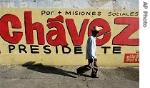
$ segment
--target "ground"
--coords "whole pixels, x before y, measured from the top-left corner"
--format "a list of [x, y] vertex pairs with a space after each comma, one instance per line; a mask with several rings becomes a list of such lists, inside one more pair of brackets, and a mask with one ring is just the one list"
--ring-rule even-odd
[[86, 72], [84, 75], [78, 76], [76, 73], [76, 68], [80, 66], [51, 66], [39, 64], [33, 65], [25, 64], [23, 65], [0, 65], [0, 88], [139, 88], [139, 71], [138, 67], [112, 67], [99, 67], [99, 69], [98, 74], [99, 78], [91, 78], [90, 75], [90, 71]]

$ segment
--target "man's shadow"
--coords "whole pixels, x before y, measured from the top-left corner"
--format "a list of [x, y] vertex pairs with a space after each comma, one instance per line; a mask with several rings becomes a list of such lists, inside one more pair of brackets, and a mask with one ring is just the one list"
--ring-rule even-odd
[[[40, 63], [35, 63], [35, 61], [31, 61], [24, 63], [22, 66], [27, 68], [28, 69], [36, 71], [43, 73], [48, 73], [55, 74], [59, 75], [66, 76], [74, 78], [78, 78], [77, 77], [78, 74], [76, 72], [68, 71], [58, 68], [57, 68], [53, 66], [44, 65]], [[84, 74], [81, 76], [89, 77], [89, 76]]]

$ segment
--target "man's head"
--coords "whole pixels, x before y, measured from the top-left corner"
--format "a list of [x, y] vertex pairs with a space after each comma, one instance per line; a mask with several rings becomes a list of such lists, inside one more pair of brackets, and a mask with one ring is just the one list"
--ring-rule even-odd
[[92, 34], [95, 38], [99, 32], [100, 29], [101, 31], [101, 27], [97, 26], [96, 25], [92, 31]]

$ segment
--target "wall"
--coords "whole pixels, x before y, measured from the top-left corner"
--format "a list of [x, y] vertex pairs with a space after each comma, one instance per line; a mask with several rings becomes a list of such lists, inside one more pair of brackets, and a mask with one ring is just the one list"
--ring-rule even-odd
[[[138, 37], [138, 0], [80, 0], [42, 0], [44, 1], [38, 0], [0, 0], [0, 15], [1, 19], [0, 24], [0, 32], [1, 36], [0, 41], [0, 52], [1, 50], [0, 59], [0, 64], [22, 64], [29, 61], [34, 61], [46, 64], [55, 65], [77, 65], [86, 64], [85, 53], [86, 55], [86, 41], [88, 37], [88, 33], [91, 28], [91, 23], [97, 19], [105, 23], [100, 24], [98, 21], [98, 25], [101, 25], [103, 31], [100, 32], [100, 35], [97, 40], [97, 51], [98, 65], [105, 66], [138, 66]], [[56, 45], [52, 45], [53, 43], [48, 42], [49, 37], [47, 37], [48, 33], [52, 32], [48, 26], [47, 19], [56, 17], [60, 14], [63, 18], [63, 23], [58, 22], [63, 26], [57, 25], [55, 27], [64, 27], [64, 32], [56, 31], [57, 29], [51, 29], [55, 31], [54, 36], [52, 36], [52, 39], [56, 39], [58, 35], [62, 38], [59, 39], [62, 41], [64, 35], [69, 48]], [[11, 27], [10, 23], [8, 23], [9, 33], [12, 38], [14, 32], [22, 32], [23, 35], [17, 43], [11, 42], [5, 37], [4, 37], [7, 32], [5, 32], [7, 22], [2, 21], [2, 17], [8, 13], [14, 15], [18, 18], [21, 23], [21, 30], [17, 30]], [[31, 24], [29, 22], [33, 23], [38, 22], [42, 24], [44, 29], [44, 33], [37, 34], [35, 31], [29, 35], [27, 35], [27, 30], [30, 30], [24, 26]], [[86, 27], [81, 30], [85, 29], [85, 33], [82, 37], [78, 38], [75, 33], [70, 34], [69, 30], [76, 29], [79, 34], [83, 25], [83, 19], [85, 21]], [[76, 11], [79, 12], [94, 12], [98, 14], [92, 15], [77, 15], [72, 14], [66, 15], [66, 10], [72, 13]], [[31, 20], [29, 21], [30, 18], [25, 19], [25, 11], [31, 11]], [[28, 39], [32, 38], [31, 34], [33, 34], [34, 43], [28, 44], [27, 41], [27, 36]], [[38, 40], [42, 38], [37, 36], [43, 34], [44, 36], [43, 41], [46, 43], [40, 44]], [[79, 44], [78, 46], [73, 43], [73, 41], [78, 42], [78, 39], [83, 39], [83, 43]], [[119, 39], [116, 38], [116, 44], [112, 44], [115, 40], [113, 39], [122, 33], [125, 37], [119, 37]], [[115, 21], [118, 17], [124, 17], [119, 21]], [[67, 24], [68, 19], [74, 20]], [[47, 14], [42, 14], [42, 11], [47, 11]], [[72, 22], [74, 22], [74, 26], [68, 27], [68, 25], [72, 25]], [[18, 37], [11, 40], [14, 42]], [[59, 34], [59, 32], [64, 33], [63, 35]], [[51, 53], [46, 53], [50, 50]], [[120, 14], [114, 16], [113, 14]], [[47, 51], [43, 48], [46, 47]], [[49, 14], [50, 11], [53, 14]], [[28, 23], [24, 23], [28, 20]], [[133, 26], [129, 26], [130, 23]], [[126, 32], [126, 28], [129, 28]], [[75, 40], [72, 40], [74, 36]], [[114, 13], [112, 14], [110, 16], [110, 13]], [[62, 18], [60, 16], [59, 20]], [[105, 51], [107, 47], [107, 52]], [[61, 11], [61, 13], [57, 12]], [[10, 17], [6, 17], [6, 19], [8, 18]], [[100, 43], [105, 42], [102, 44]], [[87, 24], [86, 23], [88, 19]], [[36, 28], [39, 29], [39, 27]], [[103, 18], [101, 19], [98, 18]], [[127, 19], [127, 24], [126, 22]]]

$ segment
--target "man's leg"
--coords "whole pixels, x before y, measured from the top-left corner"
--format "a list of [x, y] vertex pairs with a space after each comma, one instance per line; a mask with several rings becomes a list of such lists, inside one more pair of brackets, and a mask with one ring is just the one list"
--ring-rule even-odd
[[92, 66], [92, 70], [91, 77], [96, 78], [97, 78], [97, 74], [98, 68], [97, 63], [97, 59], [94, 59], [93, 65]]
[[88, 59], [88, 64], [91, 68], [92, 67], [93, 61], [93, 59]]

